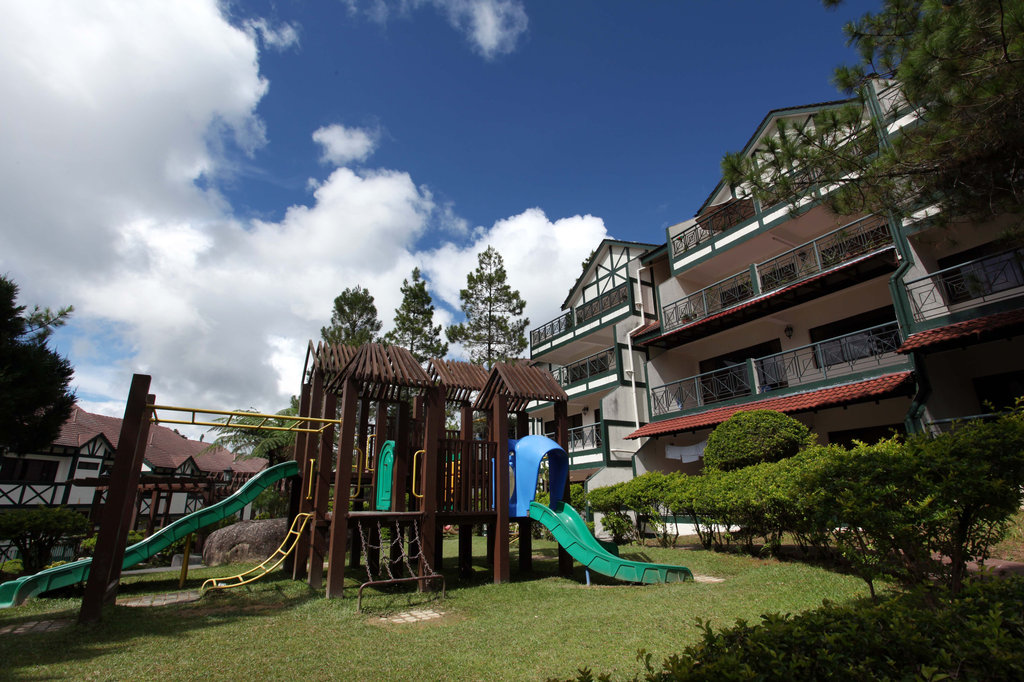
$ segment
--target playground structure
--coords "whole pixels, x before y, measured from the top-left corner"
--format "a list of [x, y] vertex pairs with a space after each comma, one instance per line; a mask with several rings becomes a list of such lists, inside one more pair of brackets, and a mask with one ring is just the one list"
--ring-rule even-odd
[[[224, 413], [156, 405], [155, 396], [147, 395], [150, 376], [133, 377], [93, 559], [62, 566], [0, 585], [0, 607], [17, 604], [34, 594], [87, 579], [79, 621], [96, 622], [103, 604], [113, 602], [121, 570], [147, 558], [199, 528], [236, 513], [268, 486], [291, 476], [288, 534], [277, 553], [251, 572], [203, 585], [218, 588], [247, 584], [284, 563], [286, 572], [332, 598], [344, 596], [346, 572], [364, 567], [368, 578], [358, 591], [368, 586], [416, 581], [422, 590], [439, 581], [443, 557], [442, 530], [446, 525], [458, 528], [458, 575], [471, 575], [473, 526], [484, 524], [487, 529], [487, 557], [496, 584], [510, 580], [510, 523], [519, 523], [519, 570], [525, 574], [532, 570], [532, 522], [546, 525], [559, 543], [559, 575], [571, 576], [574, 558], [591, 570], [630, 582], [659, 583], [692, 579], [689, 569], [620, 559], [613, 547], [594, 538], [577, 512], [569, 506], [568, 456], [560, 445], [568, 436], [567, 396], [551, 374], [523, 363], [496, 363], [489, 372], [468, 363], [432, 360], [427, 373], [403, 347], [368, 344], [358, 348], [308, 344], [297, 417], [267, 415], [262, 427], [296, 432], [295, 459], [260, 473], [227, 499], [186, 516], [125, 551], [149, 424], [154, 421], [223, 427], [225, 423], [197, 420], [197, 413]], [[554, 404], [556, 440], [528, 434], [527, 406], [535, 400]], [[534, 501], [543, 462], [547, 462], [550, 507]], [[461, 412], [461, 430], [445, 429], [446, 405]], [[192, 413], [190, 421], [156, 418], [155, 410]], [[486, 424], [487, 440], [478, 440], [472, 430], [478, 414]], [[510, 415], [515, 417], [516, 438], [509, 438]]]

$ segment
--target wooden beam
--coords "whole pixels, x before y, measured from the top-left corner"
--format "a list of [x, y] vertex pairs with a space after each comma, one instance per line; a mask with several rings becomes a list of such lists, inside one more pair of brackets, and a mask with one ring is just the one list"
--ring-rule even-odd
[[[314, 494], [314, 515], [310, 531], [310, 561], [308, 577], [308, 583], [312, 589], [318, 590], [323, 588], [323, 566], [327, 550], [326, 536], [329, 522], [326, 518], [332, 475], [334, 432], [333, 426], [329, 426], [320, 435], [319, 439], [310, 439], [316, 444], [313, 482]], [[323, 418], [334, 418], [336, 410], [336, 395], [323, 390], [323, 382], [314, 378], [313, 404], [316, 416]]]
[[96, 547], [79, 614], [79, 623], [90, 624], [100, 621], [102, 606], [115, 598], [129, 529], [127, 520], [132, 518], [130, 506], [136, 502], [138, 480], [148, 437], [151, 410], [146, 404], [155, 404], [155, 397], [147, 395], [152, 378], [148, 375], [134, 374], [122, 423], [106, 501], [102, 511], [102, 519]]
[[495, 462], [495, 504], [496, 516], [494, 532], [494, 583], [502, 583], [510, 581], [509, 544], [509, 486], [507, 397], [500, 392], [494, 399], [492, 405], [492, 440], [497, 443]]
[[[557, 401], [553, 404], [554, 409], [556, 440], [568, 453], [568, 407], [566, 401]], [[573, 569], [573, 559], [560, 544], [558, 549], [559, 569], [559, 575], [563, 577], [572, 577]], [[550, 490], [550, 500], [553, 502], [560, 499], [566, 502], [570, 501], [570, 484], [567, 476], [564, 491]]]
[[345, 380], [342, 395], [341, 416], [342, 420], [334, 482], [334, 509], [330, 528], [329, 547], [329, 562], [326, 594], [327, 598], [343, 597], [350, 492], [352, 472], [352, 457], [357, 426], [356, 419], [359, 386], [356, 380], [350, 376]]
[[[440, 529], [437, 525], [436, 515], [439, 504], [439, 494], [443, 472], [441, 450], [445, 426], [445, 386], [434, 386], [428, 390], [424, 404], [424, 440], [420, 479], [423, 483], [421, 506], [422, 512], [420, 533], [422, 557], [418, 567], [418, 574], [422, 576], [430, 574], [429, 562], [434, 562], [433, 570], [439, 571], [441, 567], [442, 544], [440, 540]], [[419, 583], [422, 589], [425, 583]]]
[[[300, 432], [295, 435], [294, 458], [299, 466], [299, 477], [291, 480], [289, 499], [288, 528], [291, 528], [295, 518], [301, 513], [310, 513], [312, 509], [312, 500], [306, 500], [310, 482], [308, 443], [311, 439], [307, 433]], [[294, 550], [285, 560], [284, 570], [291, 573], [293, 580], [301, 580], [307, 577], [307, 564], [309, 552], [309, 534], [303, 534], [298, 540]], [[302, 417], [311, 416], [311, 398], [312, 384], [305, 382], [301, 386], [298, 415]]]

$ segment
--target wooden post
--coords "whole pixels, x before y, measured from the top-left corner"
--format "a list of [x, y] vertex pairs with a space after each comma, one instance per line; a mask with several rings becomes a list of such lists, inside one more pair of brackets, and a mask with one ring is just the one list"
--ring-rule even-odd
[[106, 503], [102, 511], [102, 520], [94, 556], [79, 614], [79, 623], [90, 624], [99, 621], [103, 604], [114, 601], [121, 571], [128, 531], [127, 519], [131, 518], [129, 506], [136, 501], [138, 481], [148, 436], [151, 410], [147, 405], [155, 402], [155, 397], [147, 395], [152, 378], [147, 375], [134, 374], [119, 435], [118, 445], [108, 487]]
[[160, 497], [160, 493], [158, 489], [154, 489], [150, 496], [150, 501], [146, 532], [147, 536], [153, 533], [155, 526], [155, 520]]
[[343, 596], [345, 566], [349, 513], [349, 500], [351, 488], [352, 460], [356, 428], [356, 410], [358, 403], [358, 382], [350, 377], [345, 382], [342, 397], [341, 415], [342, 419], [334, 484], [334, 506], [329, 539], [329, 563], [326, 596], [332, 598]]
[[[299, 431], [296, 435], [296, 442], [294, 448], [294, 458], [299, 466], [299, 477], [291, 479], [289, 495], [288, 528], [292, 527], [294, 520], [299, 513], [309, 513], [312, 509], [312, 502], [306, 499], [310, 481], [308, 468], [309, 454], [307, 450], [308, 434]], [[284, 569], [286, 573], [290, 572], [294, 581], [306, 578], [309, 543], [309, 535], [305, 534], [297, 540], [294, 551], [285, 558]], [[311, 384], [303, 383], [300, 393], [298, 416], [310, 417], [310, 400]], [[300, 423], [301, 428], [309, 428], [309, 423]]]
[[[368, 444], [370, 400], [365, 398], [359, 402], [358, 430], [354, 444], [362, 455], [356, 463], [356, 487], [351, 506], [353, 511], [361, 511], [364, 507], [365, 491], [369, 489], [365, 480], [366, 471], [369, 467], [370, 454]], [[360, 564], [362, 545], [360, 533], [356, 532], [352, 536], [352, 542], [350, 554], [349, 566], [356, 567]]]
[[473, 524], [459, 524], [458, 529], [458, 542], [459, 546], [458, 559], [458, 571], [460, 579], [467, 579], [471, 577], [472, 573], [472, 540]]
[[[370, 500], [369, 505], [372, 510], [375, 506], [377, 491], [377, 469], [379, 465], [379, 452], [387, 438], [388, 418], [388, 404], [378, 401], [377, 406], [375, 431], [376, 435], [373, 445], [374, 452], [369, 461], [373, 462], [372, 484], [370, 490]], [[372, 575], [377, 575], [380, 569], [380, 536], [379, 529], [376, 523], [372, 523], [368, 529], [367, 541], [372, 547], [366, 548], [367, 560], [367, 567]]]
[[[439, 502], [439, 488], [442, 476], [440, 449], [445, 427], [445, 390], [443, 384], [429, 388], [426, 394], [425, 407], [424, 440], [420, 477], [423, 483], [421, 506], [422, 511], [420, 533], [422, 558], [419, 563], [418, 572], [420, 576], [429, 574], [427, 562], [434, 562], [434, 570], [440, 570], [442, 544], [439, 540], [440, 530], [437, 524], [437, 513]], [[419, 583], [422, 589], [424, 583]]]
[[[554, 406], [555, 428], [556, 436], [555, 440], [568, 452], [568, 410], [566, 401], [555, 401]], [[572, 577], [573, 569], [573, 559], [560, 544], [558, 549], [559, 567], [559, 575], [563, 577]], [[569, 480], [567, 476], [564, 491], [549, 490], [550, 500], [553, 502], [560, 499], [566, 502], [570, 501]]]
[[[329, 522], [326, 517], [332, 478], [333, 447], [334, 441], [334, 426], [332, 425], [321, 431], [317, 444], [314, 479], [314, 516], [311, 530], [310, 559], [308, 582], [311, 588], [318, 590], [323, 587], [323, 564], [327, 554], [327, 534]], [[337, 402], [336, 396], [332, 393], [324, 393], [321, 382], [319, 393], [314, 381], [313, 404], [318, 407], [319, 418], [335, 418]]]
[[495, 474], [495, 509], [496, 513], [494, 539], [494, 583], [502, 583], [510, 581], [509, 538], [509, 492], [508, 431], [507, 399], [504, 394], [499, 393], [495, 398], [492, 405], [492, 440], [496, 441]]
[[[532, 520], [527, 516], [518, 519], [519, 533], [518, 545], [519, 549], [518, 562], [520, 573], [532, 573]], [[516, 439], [522, 438], [529, 435], [529, 427], [528, 416], [525, 411], [521, 411], [516, 414]], [[524, 494], [523, 490], [518, 494]]]

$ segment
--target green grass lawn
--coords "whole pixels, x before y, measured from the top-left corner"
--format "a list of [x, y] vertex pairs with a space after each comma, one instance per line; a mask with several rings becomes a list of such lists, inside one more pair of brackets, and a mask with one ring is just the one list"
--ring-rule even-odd
[[[518, 576], [513, 548], [513, 582], [494, 586], [483, 563], [483, 541], [478, 539], [474, 580], [460, 583], [448, 568], [454, 564], [455, 546], [446, 544], [448, 595], [442, 602], [431, 594], [365, 592], [362, 614], [356, 614], [356, 588], [366, 573], [361, 569], [347, 571], [351, 588], [345, 599], [326, 600], [302, 583], [271, 576], [246, 587], [210, 594], [195, 603], [152, 608], [110, 607], [97, 627], [72, 626], [56, 632], [0, 636], [0, 679], [92, 679], [229, 680], [246, 679], [445, 680], [540, 679], [571, 676], [581, 666], [628, 676], [641, 672], [634, 655], [642, 647], [659, 659], [698, 639], [697, 618], [724, 626], [742, 618], [754, 622], [764, 611], [796, 612], [818, 606], [825, 599], [840, 601], [866, 596], [866, 586], [858, 578], [803, 564], [694, 550], [623, 547], [622, 556], [689, 566], [695, 575], [722, 578], [724, 582], [697, 582], [655, 586], [616, 584], [592, 575], [592, 587], [584, 586], [584, 572], [578, 565], [573, 581], [556, 577], [555, 544], [541, 541], [534, 542], [534, 577]], [[44, 618], [77, 618], [78, 598], [46, 598], [0, 612], [0, 626]], [[120, 596], [177, 591], [177, 573], [124, 577]], [[406, 610], [411, 606], [431, 606], [444, 612], [444, 618], [415, 624], [391, 624], [380, 616]], [[239, 565], [193, 571], [185, 588], [196, 589], [205, 578], [240, 573]]]

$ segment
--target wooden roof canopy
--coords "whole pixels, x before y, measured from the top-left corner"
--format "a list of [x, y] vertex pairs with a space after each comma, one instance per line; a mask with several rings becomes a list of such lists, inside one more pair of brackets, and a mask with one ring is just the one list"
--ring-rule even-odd
[[508, 400], [508, 412], [523, 412], [531, 401], [568, 401], [568, 396], [549, 371], [521, 363], [498, 363], [494, 365], [484, 387], [479, 394], [473, 407], [477, 410], [489, 410], [497, 396], [504, 395]]
[[450, 402], [466, 403], [471, 401], [474, 393], [481, 391], [484, 387], [488, 378], [488, 373], [482, 366], [462, 361], [448, 361], [441, 359], [435, 358], [430, 360], [429, 366], [432, 380], [446, 387], [446, 400]]
[[359, 387], [359, 396], [366, 399], [388, 401], [399, 400], [402, 388], [425, 389], [433, 386], [433, 382], [408, 349], [397, 346], [386, 346], [375, 343], [361, 345], [339, 373], [325, 381], [327, 390], [340, 391], [344, 383], [349, 380], [355, 380]]

